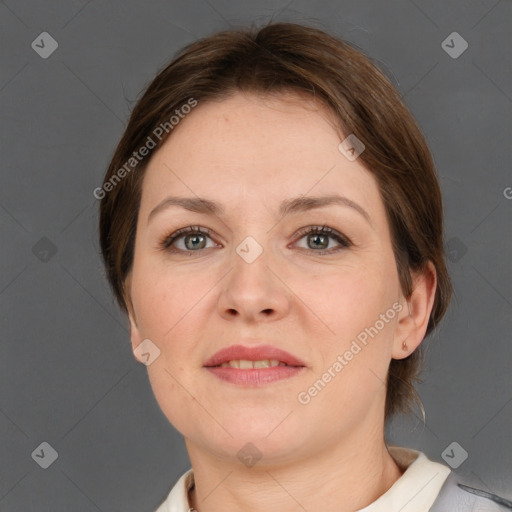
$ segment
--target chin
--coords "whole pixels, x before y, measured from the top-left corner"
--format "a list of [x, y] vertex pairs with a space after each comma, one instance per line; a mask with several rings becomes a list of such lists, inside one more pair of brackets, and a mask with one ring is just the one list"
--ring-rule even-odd
[[[286, 417], [290, 412], [279, 411], [278, 420], [271, 419], [275, 416], [264, 412], [253, 410], [251, 414], [244, 413], [224, 415], [219, 414], [214, 415], [215, 419], [208, 417], [207, 421], [201, 416], [181, 429], [177, 422], [171, 421], [190, 442], [217, 453], [218, 456], [230, 458], [237, 455], [240, 450], [248, 444], [254, 445], [261, 453], [277, 457], [283, 457], [297, 449], [305, 443], [303, 426], [297, 424], [293, 413]], [[194, 425], [193, 432], [190, 427]]]
[[299, 449], [305, 447], [298, 438], [294, 439], [292, 444], [290, 435], [284, 436], [277, 435], [268, 437], [255, 435], [245, 432], [233, 432], [233, 438], [229, 437], [215, 442], [211, 437], [202, 436], [199, 441], [188, 440], [194, 444], [201, 445], [202, 450], [210, 451], [217, 458], [226, 461], [238, 460], [242, 464], [249, 468], [251, 468], [256, 465], [260, 467], [267, 466], [274, 466], [287, 463], [297, 459]]

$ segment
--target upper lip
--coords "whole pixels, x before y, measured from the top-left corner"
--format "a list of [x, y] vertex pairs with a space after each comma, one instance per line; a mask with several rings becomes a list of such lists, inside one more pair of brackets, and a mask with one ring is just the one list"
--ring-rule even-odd
[[285, 351], [270, 345], [261, 345], [250, 347], [239, 345], [232, 345], [218, 351], [209, 358], [204, 364], [205, 367], [209, 367], [218, 366], [225, 362], [233, 360], [247, 360], [251, 361], [266, 360], [277, 360], [291, 366], [305, 366], [304, 362]]

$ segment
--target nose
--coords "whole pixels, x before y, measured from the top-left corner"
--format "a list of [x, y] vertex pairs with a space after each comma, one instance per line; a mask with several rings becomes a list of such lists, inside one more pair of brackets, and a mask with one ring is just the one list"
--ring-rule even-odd
[[[264, 250], [253, 260], [254, 254], [247, 256], [254, 247], [241, 245], [237, 251], [233, 251], [233, 256], [231, 260], [231, 270], [221, 282], [221, 290], [218, 305], [220, 315], [226, 319], [232, 320], [237, 317], [240, 321], [252, 323], [262, 321], [275, 321], [287, 315], [290, 305], [291, 292], [287, 287], [283, 278], [280, 274], [277, 262], [270, 257], [268, 252]], [[242, 250], [249, 248], [249, 253]]]

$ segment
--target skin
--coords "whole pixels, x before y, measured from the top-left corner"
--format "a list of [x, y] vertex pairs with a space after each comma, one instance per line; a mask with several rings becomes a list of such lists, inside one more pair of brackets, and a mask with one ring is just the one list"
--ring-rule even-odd
[[[177, 127], [149, 163], [143, 183], [133, 266], [127, 281], [133, 350], [148, 337], [162, 353], [147, 369], [155, 397], [165, 415], [183, 435], [195, 475], [195, 487], [188, 497], [197, 512], [236, 510], [255, 511], [306, 509], [343, 512], [357, 510], [370, 504], [389, 489], [403, 472], [388, 453], [384, 439], [385, 380], [391, 359], [407, 357], [423, 340], [434, 298], [436, 278], [432, 265], [414, 277], [414, 293], [406, 299], [400, 288], [385, 209], [375, 180], [359, 159], [350, 162], [337, 148], [341, 140], [329, 111], [309, 98], [290, 95], [259, 96], [238, 93], [221, 102], [199, 104]], [[243, 387], [219, 380], [202, 366], [218, 349], [239, 343], [249, 346], [270, 343], [302, 359], [308, 365], [299, 375], [260, 387]], [[346, 351], [358, 334], [375, 323], [395, 302], [403, 308], [307, 405], [299, 403], [297, 395], [308, 388]], [[337, 192], [366, 210], [370, 221], [352, 207], [332, 205], [279, 218], [277, 211], [282, 200], [302, 196], [323, 196]], [[147, 219], [152, 209], [168, 196], [205, 197], [225, 206], [223, 215], [199, 214], [174, 205]], [[209, 228], [213, 235], [198, 239], [207, 246], [197, 249], [183, 237], [174, 243], [175, 253], [161, 248], [159, 241], [177, 230], [190, 226]], [[330, 237], [327, 247], [310, 235], [296, 234], [302, 227], [327, 225], [350, 239], [353, 245], [344, 247]], [[248, 235], [262, 246], [264, 252], [250, 265], [235, 250]], [[236, 455], [248, 441], [257, 447], [263, 457], [251, 468], [242, 464]]]

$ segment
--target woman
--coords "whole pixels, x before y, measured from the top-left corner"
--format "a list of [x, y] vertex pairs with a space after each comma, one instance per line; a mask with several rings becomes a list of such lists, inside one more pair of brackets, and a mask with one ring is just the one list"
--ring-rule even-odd
[[164, 414], [184, 437], [192, 467], [176, 484], [157, 511], [278, 510], [405, 511], [505, 510], [507, 501], [458, 484], [450, 469], [413, 450], [385, 445], [384, 424], [395, 412], [408, 410], [417, 399], [413, 386], [420, 369], [420, 344], [443, 317], [452, 291], [444, 260], [441, 193], [430, 154], [420, 130], [389, 81], [367, 58], [346, 43], [318, 30], [293, 24], [272, 24], [259, 30], [223, 32], [189, 45], [153, 80], [136, 106], [97, 195], [101, 200], [100, 240], [108, 278], [121, 308], [128, 314], [134, 355], [147, 365], [153, 391]]

